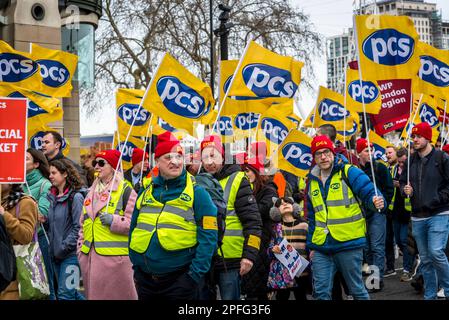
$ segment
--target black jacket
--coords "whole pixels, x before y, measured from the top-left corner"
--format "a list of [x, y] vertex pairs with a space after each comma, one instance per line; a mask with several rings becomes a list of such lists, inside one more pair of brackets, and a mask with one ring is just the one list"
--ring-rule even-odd
[[[259, 250], [253, 247], [248, 245], [248, 239], [251, 234], [260, 238], [262, 234], [262, 223], [257, 203], [249, 182], [245, 177], [241, 182], [234, 205], [236, 213], [242, 225], [245, 239], [242, 257], [250, 260], [254, 262], [256, 261]], [[219, 181], [226, 178], [235, 172], [241, 171], [240, 166], [235, 164], [225, 164], [219, 173], [217, 173], [213, 176]], [[227, 269], [240, 269], [240, 259], [225, 259]], [[223, 268], [223, 262], [221, 258], [218, 258], [215, 267], [219, 270]]]
[[[416, 151], [410, 158], [410, 183], [413, 189], [413, 193], [411, 199], [413, 217], [423, 218], [432, 216], [445, 211], [449, 211], [449, 181], [439, 171], [437, 157], [442, 155], [442, 166], [441, 170], [447, 178], [449, 175], [449, 156], [442, 151], [433, 149], [427, 156], [421, 158]], [[403, 189], [407, 182], [407, 170], [403, 170], [400, 179], [401, 193], [405, 196]]]
[[255, 195], [263, 225], [260, 249], [258, 253], [258, 256], [252, 268], [242, 279], [242, 293], [247, 295], [249, 297], [265, 297], [268, 292], [267, 284], [271, 258], [268, 256], [267, 252], [273, 232], [272, 229], [273, 222], [270, 217], [270, 210], [273, 206], [273, 197], [277, 198], [278, 196], [276, 185], [272, 182], [269, 182]]
[[[132, 173], [132, 168], [124, 172], [124, 179], [128, 181], [133, 187], [136, 192], [137, 193], [138, 193], [141, 187], [141, 182], [139, 182], [134, 185], [133, 186]], [[150, 171], [150, 169], [146, 169], [148, 170], [144, 172], [143, 173], [142, 177], [146, 177]]]
[[78, 172], [80, 176], [85, 187], [89, 186], [88, 185], [86, 173], [84, 169], [77, 163], [70, 159], [64, 156], [61, 151], [53, 158], [48, 160], [49, 163], [54, 160], [59, 160], [64, 159], [72, 163], [72, 164]]

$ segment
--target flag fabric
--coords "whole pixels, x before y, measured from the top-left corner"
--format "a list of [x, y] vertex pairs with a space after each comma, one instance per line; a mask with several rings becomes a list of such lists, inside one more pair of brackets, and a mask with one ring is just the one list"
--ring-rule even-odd
[[33, 43], [31, 47], [31, 58], [39, 64], [40, 68], [40, 73], [42, 77], [41, 87], [39, 91], [41, 93], [55, 97], [70, 97], [72, 89], [72, 80], [75, 73], [78, 61], [78, 56], [61, 50], [55, 50], [42, 47]]
[[216, 128], [220, 136], [223, 143], [232, 143], [236, 141], [235, 136], [233, 122], [233, 118], [230, 116], [220, 116], [218, 120]]
[[261, 115], [260, 113], [247, 112], [243, 112], [238, 114], [233, 117], [233, 121], [234, 139], [235, 141], [250, 137], [252, 133], [256, 134], [258, 125]]
[[351, 127], [346, 128], [346, 130], [337, 130], [337, 140], [344, 142], [349, 141], [352, 137], [353, 136], [359, 133], [360, 131], [359, 121], [353, 120], [353, 123]]
[[149, 129], [151, 114], [145, 109], [143, 107], [139, 108], [141, 102], [140, 93], [143, 95], [143, 90], [135, 91], [130, 91], [127, 89], [119, 89], [116, 93], [116, 112], [118, 131], [126, 137], [134, 120], [134, 124], [132, 128], [131, 135], [145, 137]]
[[421, 52], [420, 59], [420, 67], [416, 76], [413, 80], [413, 92], [418, 93], [422, 93], [442, 98], [449, 96], [449, 50], [441, 50], [422, 42], [419, 42], [420, 52]]
[[157, 71], [154, 75], [146, 97], [143, 103], [144, 108], [150, 112], [162, 118], [169, 123], [177, 128], [181, 128], [187, 130], [192, 137], [195, 124], [200, 122], [201, 118], [209, 106], [215, 104], [211, 89], [208, 85], [193, 75], [175, 59], [170, 54], [166, 53], [158, 67]]
[[358, 70], [354, 70], [350, 68], [347, 68], [346, 73], [346, 89], [345, 93], [346, 101], [346, 105], [350, 105], [352, 109], [358, 112], [364, 112], [363, 107], [364, 102], [366, 113], [377, 114], [380, 112], [382, 100], [381, 99], [381, 92], [376, 82], [368, 81], [360, 81], [359, 72]]
[[282, 100], [293, 98], [297, 90], [301, 80], [301, 69], [304, 64], [291, 57], [280, 55], [269, 50], [259, 45], [255, 42], [251, 41], [241, 59], [241, 64], [237, 71], [229, 91], [229, 96], [264, 98], [274, 98]]
[[[145, 149], [145, 141], [139, 138], [140, 137], [135, 137], [130, 135], [126, 144], [124, 143], [126, 139], [126, 135], [121, 134], [116, 131], [114, 134], [114, 149], [119, 150], [117, 151], [122, 151], [123, 145], [125, 145], [122, 156], [122, 169], [125, 170], [132, 168], [132, 155], [135, 148]], [[119, 142], [120, 139], [120, 144]]]
[[387, 147], [392, 145], [392, 144], [374, 132], [374, 131], [370, 130], [369, 133], [369, 140], [373, 145], [374, 150], [373, 155], [373, 157], [377, 160], [381, 160], [385, 162], [387, 161], [386, 154], [386, 149]]
[[274, 159], [274, 163], [279, 169], [284, 170], [299, 177], [306, 177], [313, 162], [313, 158], [310, 147], [312, 139], [301, 131], [297, 130], [292, 130], [287, 136], [279, 147], [278, 151]]
[[34, 61], [29, 53], [14, 50], [8, 43], [0, 40], [0, 59], [1, 63], [0, 68], [0, 82], [3, 82], [11, 84], [34, 91], [40, 92], [43, 78], [42, 78], [39, 64], [35, 61]]

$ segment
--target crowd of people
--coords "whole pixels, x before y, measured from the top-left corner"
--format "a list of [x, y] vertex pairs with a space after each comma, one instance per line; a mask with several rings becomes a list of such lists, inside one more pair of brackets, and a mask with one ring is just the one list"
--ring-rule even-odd
[[[26, 156], [26, 184], [3, 184], [0, 211], [12, 244], [28, 244], [37, 236], [49, 283], [51, 300], [240, 300], [370, 299], [370, 293], [385, 290], [384, 278], [397, 274], [395, 248], [399, 249], [403, 258], [401, 281], [411, 283], [428, 300], [449, 296], [449, 269], [447, 244], [449, 232], [449, 158], [447, 145], [440, 150], [431, 145], [432, 130], [426, 122], [412, 128], [410, 158], [406, 149], [389, 146], [386, 151], [387, 162], [374, 159], [373, 145], [361, 137], [351, 151], [336, 139], [337, 131], [332, 125], [322, 125], [310, 144], [313, 161], [308, 177], [302, 178], [278, 169], [268, 158], [265, 142], [252, 143], [248, 153], [232, 155], [217, 135], [206, 136], [195, 153], [185, 154], [180, 142], [169, 132], [158, 135], [154, 154], [155, 166], [151, 167], [148, 152], [135, 148], [132, 157], [133, 167], [123, 173], [119, 165], [121, 154], [116, 150], [100, 151], [92, 162], [96, 175], [91, 175], [78, 164], [61, 154], [62, 138], [58, 132], [50, 131], [43, 137], [42, 151], [28, 148]], [[293, 277], [275, 254], [281, 254], [280, 243], [285, 240], [311, 264], [304, 270]], [[19, 299], [18, 281], [13, 281], [0, 295], [0, 299]]]

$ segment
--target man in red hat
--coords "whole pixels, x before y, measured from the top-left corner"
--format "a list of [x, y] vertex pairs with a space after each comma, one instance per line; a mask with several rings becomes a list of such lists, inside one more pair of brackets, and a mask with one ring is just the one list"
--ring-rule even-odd
[[159, 135], [154, 154], [159, 173], [157, 177], [150, 179], [148, 186], [139, 193], [130, 228], [130, 256], [133, 266], [137, 292], [140, 300], [190, 300], [197, 299], [204, 276], [211, 266], [211, 261], [216, 249], [217, 241], [217, 209], [207, 191], [202, 187], [197, 185], [193, 176], [184, 169], [184, 162], [183, 149], [178, 140], [168, 131]]
[[[366, 254], [367, 262], [371, 269], [375, 266], [379, 272], [373, 276], [380, 281], [380, 288], [371, 288], [368, 292], [377, 292], [383, 289], [383, 281], [385, 265], [385, 252], [386, 230], [387, 222], [386, 217], [387, 209], [390, 204], [394, 194], [394, 187], [392, 177], [387, 167], [382, 162], [378, 161], [374, 158], [374, 151], [373, 144], [368, 145], [368, 141], [363, 138], [359, 138], [356, 142], [356, 149], [359, 159], [359, 167], [370, 179], [374, 184], [374, 179], [379, 192], [383, 195], [386, 202], [384, 210], [380, 211], [375, 209], [370, 211], [367, 207], [365, 211], [367, 226], [367, 237], [368, 245], [366, 249]], [[373, 171], [374, 171], [374, 178], [373, 178]]]
[[149, 157], [148, 153], [139, 148], [134, 148], [132, 156], [132, 163], [133, 167], [125, 172], [124, 177], [133, 187], [136, 192], [140, 191], [142, 177], [146, 177], [149, 172]]
[[373, 210], [385, 208], [385, 201], [381, 195], [375, 196], [374, 187], [368, 176], [355, 166], [348, 164], [339, 154], [335, 154], [334, 144], [327, 136], [321, 135], [314, 138], [311, 144], [311, 151], [316, 165], [312, 167], [308, 176], [309, 181], [306, 188], [309, 224], [307, 243], [308, 249], [313, 250], [312, 259], [312, 270], [315, 298], [321, 300], [331, 300], [333, 277], [336, 271], [341, 272], [351, 295], [356, 299], [369, 299], [362, 276], [363, 249], [366, 245], [366, 231], [365, 220], [361, 209], [361, 205]]
[[224, 300], [240, 300], [240, 279], [251, 270], [257, 258], [260, 247], [262, 223], [258, 207], [249, 182], [245, 174], [238, 164], [226, 164], [224, 160], [224, 149], [219, 136], [213, 135], [205, 137], [201, 144], [202, 165], [206, 172], [210, 173], [218, 180], [224, 191], [224, 199], [227, 203], [226, 229], [223, 239], [222, 251], [218, 252], [218, 257], [213, 270], [216, 275], [221, 297]]
[[400, 178], [400, 183], [403, 194], [411, 199], [412, 211], [412, 232], [416, 241], [422, 265], [422, 273], [424, 281], [424, 299], [429, 300], [437, 299], [438, 285], [442, 288], [447, 299], [449, 299], [449, 263], [444, 251], [448, 240], [449, 230], [449, 156], [442, 151], [436, 149], [431, 145], [432, 135], [432, 129], [428, 123], [424, 122], [416, 125], [412, 128], [411, 136], [415, 153], [410, 157], [409, 172], [404, 170]]

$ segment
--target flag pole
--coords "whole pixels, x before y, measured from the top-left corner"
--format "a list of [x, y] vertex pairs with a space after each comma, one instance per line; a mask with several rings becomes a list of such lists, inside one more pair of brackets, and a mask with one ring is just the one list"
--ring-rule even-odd
[[408, 139], [408, 144], [407, 149], [408, 147], [407, 166], [407, 184], [410, 184], [410, 154], [411, 136], [410, 136], [412, 129], [413, 124], [420, 107], [423, 96], [421, 93], [418, 104], [417, 109], [413, 116], [413, 120], [411, 117], [413, 102], [413, 94], [411, 91], [410, 96], [411, 94], [410, 101], [410, 118], [412, 121], [409, 120], [409, 126], [407, 135], [406, 139]]
[[[151, 113], [150, 119], [149, 120], [149, 124], [147, 129], [143, 151], [143, 156], [142, 161], [143, 163], [145, 161], [145, 151], [148, 137], [150, 137], [150, 144], [149, 142], [150, 147], [149, 154], [151, 153], [151, 149], [152, 131], [152, 124], [154, 113]], [[140, 181], [142, 181], [143, 175], [143, 171], [144, 165], [142, 164], [140, 176], [139, 182]], [[151, 135], [150, 133], [151, 131]]]
[[442, 138], [441, 145], [443, 146], [447, 136], [446, 131], [448, 127], [449, 126], [445, 125], [446, 121], [446, 114], [447, 100], [445, 100], [444, 109], [443, 122], [442, 126], [443, 130], [441, 131], [443, 131], [445, 135], [444, 140]]

